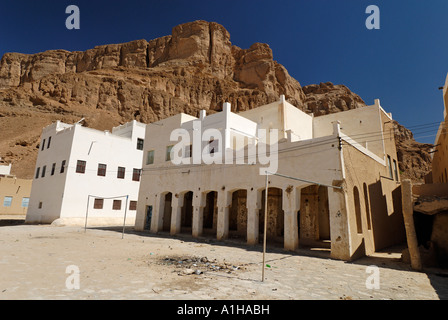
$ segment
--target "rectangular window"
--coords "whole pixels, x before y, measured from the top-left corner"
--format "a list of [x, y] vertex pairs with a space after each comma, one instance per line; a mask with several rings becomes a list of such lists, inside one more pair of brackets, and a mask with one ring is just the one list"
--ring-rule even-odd
[[393, 179], [393, 174], [392, 167], [391, 158], [388, 154], [387, 159], [387, 164], [389, 171], [389, 178]]
[[39, 166], [36, 171], [35, 179], [38, 179], [39, 178], [40, 168]]
[[78, 160], [77, 163], [76, 169], [76, 173], [85, 173], [86, 165], [86, 161], [80, 160]]
[[42, 209], [43, 205], [43, 203], [41, 202], [39, 202], [38, 209]]
[[119, 200], [113, 200], [113, 208], [111, 209], [116, 210], [121, 210], [121, 202], [123, 201]]
[[172, 145], [168, 146], [166, 148], [166, 161], [171, 161], [172, 157], [172, 150], [174, 146]]
[[123, 167], [118, 167], [117, 178], [122, 179], [126, 178], [125, 177], [125, 168]]
[[22, 198], [22, 202], [21, 206], [25, 208], [27, 208], [29, 205], [29, 199], [28, 197], [24, 197]]
[[10, 196], [5, 196], [4, 199], [3, 206], [6, 207], [11, 207], [12, 203], [12, 199], [14, 199]]
[[63, 160], [61, 164], [61, 166], [60, 173], [64, 173], [65, 170], [66, 160]]
[[45, 177], [46, 171], [46, 166], [43, 166], [42, 171], [42, 175], [41, 176], [42, 178]]
[[50, 148], [51, 140], [51, 135], [48, 139], [47, 149]]
[[398, 181], [399, 181], [398, 173], [398, 169], [397, 162], [394, 158], [393, 162], [394, 168], [395, 180]]
[[98, 176], [106, 176], [106, 171], [107, 165], [105, 164], [98, 164], [98, 168], [97, 173]]
[[129, 210], [137, 210], [137, 201], [130, 201], [129, 208]]
[[185, 146], [184, 155], [185, 158], [190, 158], [192, 155], [192, 144]]
[[219, 151], [219, 147], [218, 149], [219, 143], [218, 145], [219, 141], [220, 140], [216, 140], [212, 139], [211, 141], [210, 139], [209, 146], [209, 152], [210, 154], [214, 154], [214, 153]]
[[146, 162], [147, 165], [155, 163], [154, 162], [154, 150], [150, 150], [149, 152], [148, 150]]
[[43, 151], [45, 146], [46, 139], [43, 139], [41, 149], [41, 151]]
[[51, 174], [53, 176], [55, 172], [56, 164], [57, 163], [53, 163], [52, 165]]
[[144, 144], [144, 139], [138, 138], [137, 141], [137, 149], [139, 150], [143, 150]]
[[103, 207], [104, 199], [99, 198], [95, 198], [94, 201], [94, 209], [103, 209]]
[[140, 181], [140, 176], [141, 170], [139, 169], [135, 169], [134, 167], [133, 172], [132, 180], [135, 181]]

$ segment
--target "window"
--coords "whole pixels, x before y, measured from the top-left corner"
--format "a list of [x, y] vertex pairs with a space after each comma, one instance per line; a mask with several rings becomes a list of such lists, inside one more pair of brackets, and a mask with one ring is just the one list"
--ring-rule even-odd
[[60, 173], [64, 173], [65, 170], [66, 160], [63, 160], [61, 164], [61, 166]]
[[138, 138], [137, 141], [137, 149], [139, 150], [143, 150], [144, 142], [144, 140], [140, 138]]
[[12, 199], [14, 199], [10, 196], [5, 196], [4, 199], [3, 206], [6, 207], [11, 207], [12, 203]]
[[357, 229], [357, 233], [360, 234], [362, 233], [362, 226], [361, 213], [361, 209], [359, 193], [358, 188], [355, 186], [353, 190], [354, 202], [355, 207], [356, 223]]
[[389, 178], [393, 179], [392, 165], [391, 161], [391, 158], [388, 154], [387, 159], [387, 164], [389, 171]]
[[210, 139], [209, 146], [209, 152], [210, 154], [214, 154], [214, 153], [219, 151], [218, 145], [219, 141], [220, 140], [216, 140], [212, 139], [211, 141]]
[[192, 144], [185, 146], [184, 155], [185, 158], [190, 158], [192, 155]]
[[121, 202], [123, 201], [119, 200], [113, 200], [113, 208], [111, 209], [116, 210], [121, 210]]
[[42, 171], [42, 175], [41, 176], [42, 178], [45, 177], [46, 171], [46, 166], [43, 166]]
[[99, 198], [95, 198], [94, 201], [94, 209], [103, 209], [103, 207], [104, 199]]
[[29, 199], [28, 197], [24, 197], [22, 198], [22, 202], [21, 206], [25, 208], [27, 208], [29, 205]]
[[39, 166], [36, 171], [35, 179], [38, 179], [39, 178], [40, 168]]
[[98, 164], [98, 168], [97, 173], [98, 176], [106, 176], [106, 171], [107, 165], [105, 164]]
[[371, 230], [371, 225], [370, 210], [368, 192], [366, 183], [363, 184], [364, 196], [365, 208], [367, 220], [367, 224], [368, 230]]
[[41, 150], [42, 152], [44, 149], [46, 140], [44, 139], [43, 138]]
[[76, 173], [85, 173], [86, 165], [86, 161], [80, 160], [78, 160], [77, 163], [76, 169]]
[[125, 168], [123, 167], [118, 167], [117, 178], [122, 179], [126, 178], [125, 177]]
[[166, 149], [166, 161], [170, 161], [172, 158], [172, 153], [173, 145], [169, 145], [171, 146], [167, 146]]
[[129, 210], [137, 210], [137, 201], [130, 201], [129, 208]]
[[50, 146], [51, 142], [51, 135], [48, 139], [47, 150]]
[[146, 162], [147, 165], [155, 163], [154, 162], [154, 150], [150, 150], [149, 152], [148, 150]]
[[53, 176], [55, 172], [56, 164], [57, 163], [53, 163], [51, 171], [51, 176]]
[[139, 169], [135, 169], [134, 167], [133, 172], [132, 180], [135, 181], [140, 181], [140, 176], [141, 170]]
[[398, 181], [399, 181], [398, 173], [398, 169], [397, 162], [394, 158], [393, 162], [394, 168], [395, 180]]
[[39, 202], [38, 209], [42, 209], [43, 205], [43, 203], [41, 202]]

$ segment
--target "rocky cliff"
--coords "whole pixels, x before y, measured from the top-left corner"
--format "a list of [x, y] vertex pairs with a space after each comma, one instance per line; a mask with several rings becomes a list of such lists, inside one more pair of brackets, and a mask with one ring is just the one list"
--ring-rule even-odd
[[57, 119], [71, 124], [85, 117], [85, 125], [103, 130], [133, 119], [148, 123], [182, 112], [198, 116], [199, 110], [204, 109], [211, 113], [221, 110], [223, 102], [231, 102], [233, 111], [242, 111], [275, 101], [284, 93], [289, 102], [306, 112], [318, 115], [347, 110], [364, 106], [364, 101], [345, 86], [326, 83], [302, 87], [299, 82], [290, 76], [286, 68], [273, 59], [273, 52], [267, 44], [256, 43], [246, 50], [231, 44], [230, 35], [224, 27], [214, 22], [196, 21], [174, 27], [171, 35], [149, 41], [138, 40], [123, 44], [102, 45], [83, 52], [71, 52], [63, 50], [53, 50], [35, 54], [6, 53], [0, 62], [0, 156], [13, 163], [13, 172], [20, 177], [32, 178], [41, 129]]

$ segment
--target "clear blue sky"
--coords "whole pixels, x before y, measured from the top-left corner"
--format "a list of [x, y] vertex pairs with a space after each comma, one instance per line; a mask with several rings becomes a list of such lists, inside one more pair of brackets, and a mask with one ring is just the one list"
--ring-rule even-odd
[[[170, 34], [173, 26], [199, 19], [221, 23], [230, 33], [232, 43], [242, 48], [247, 48], [254, 42], [268, 43], [273, 51], [275, 60], [284, 65], [292, 76], [303, 85], [329, 81], [335, 84], [344, 84], [362, 97], [367, 104], [374, 104], [374, 99], [379, 98], [383, 107], [398, 121], [411, 129], [415, 126], [442, 121], [443, 107], [442, 93], [438, 88], [444, 84], [448, 69], [448, 0], [442, 0], [293, 0], [289, 1], [241, 0], [218, 1], [214, 0], [145, 0], [110, 1], [96, 0], [85, 1], [45, 0], [37, 1], [1, 0], [0, 11], [0, 55], [9, 52], [34, 53], [52, 49], [85, 50], [101, 44], [121, 43], [138, 39], [149, 40]], [[81, 30], [66, 30], [65, 25], [66, 15], [65, 8], [71, 4], [77, 5], [81, 12]], [[367, 5], [378, 5], [380, 12], [380, 30], [368, 30], [365, 26]], [[435, 126], [421, 130], [414, 129], [417, 141], [433, 143], [436, 132]]]

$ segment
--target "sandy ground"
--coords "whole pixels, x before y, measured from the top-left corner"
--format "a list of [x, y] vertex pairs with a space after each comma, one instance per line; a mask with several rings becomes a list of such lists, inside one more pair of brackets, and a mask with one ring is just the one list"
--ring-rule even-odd
[[[419, 273], [411, 271], [408, 265], [400, 263], [398, 253], [386, 253], [364, 258], [351, 263], [329, 259], [328, 254], [301, 249], [293, 253], [269, 247], [266, 256], [265, 281], [261, 282], [262, 246], [249, 246], [232, 242], [220, 242], [209, 239], [194, 239], [188, 236], [172, 238], [167, 235], [153, 235], [133, 232], [132, 228], [127, 229], [123, 239], [120, 228], [114, 230], [94, 228], [85, 231], [80, 227], [64, 227], [24, 225], [0, 226], [0, 299], [24, 300], [51, 299], [91, 300], [95, 299], [106, 300], [112, 299], [217, 300], [241, 299], [250, 300], [324, 299], [329, 300], [352, 299], [399, 299], [448, 299], [448, 278], [439, 273]], [[367, 267], [377, 265], [378, 277], [373, 280], [380, 286], [373, 288], [366, 285], [373, 274]]]

